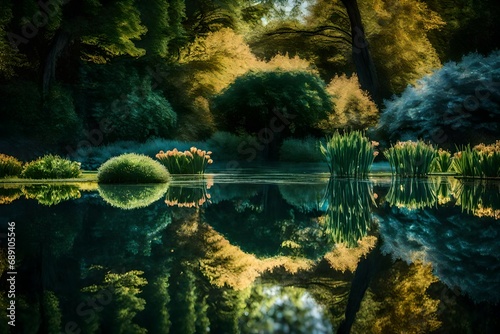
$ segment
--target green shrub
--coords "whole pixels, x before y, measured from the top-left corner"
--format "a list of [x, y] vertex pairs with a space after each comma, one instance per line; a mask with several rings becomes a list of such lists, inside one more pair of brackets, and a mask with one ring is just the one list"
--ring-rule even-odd
[[431, 164], [434, 159], [437, 155], [437, 151], [431, 144], [427, 144], [420, 140], [417, 142], [410, 141], [402, 142], [398, 142], [390, 148], [383, 152], [390, 164], [392, 172], [400, 176], [408, 177], [423, 176], [427, 175], [429, 173]]
[[326, 145], [320, 144], [320, 150], [325, 157], [331, 174], [341, 177], [366, 177], [370, 170], [374, 159], [378, 152], [374, 150], [378, 143], [376, 142], [371, 142], [365, 137], [361, 131], [354, 131], [341, 135], [337, 130], [331, 138], [327, 140]]
[[109, 204], [114, 207], [127, 210], [146, 207], [159, 200], [167, 192], [168, 184], [154, 184], [152, 185], [99, 185], [98, 191], [102, 199]]
[[451, 154], [451, 153], [445, 150], [439, 149], [436, 156], [432, 162], [431, 164], [430, 171], [433, 172], [440, 172], [444, 173], [449, 171], [452, 163]]
[[285, 139], [280, 149], [280, 160], [290, 162], [318, 162], [323, 161], [323, 156], [321, 152], [319, 144], [317, 140], [309, 137], [305, 139], [295, 139], [293, 138]]
[[149, 183], [161, 183], [169, 181], [169, 173], [161, 164], [149, 157], [132, 153], [128, 153], [112, 158], [99, 167], [97, 177], [99, 183], [126, 183], [130, 184]]
[[211, 152], [198, 149], [195, 147], [191, 147], [189, 151], [180, 152], [175, 147], [173, 150], [165, 152], [161, 151], [155, 156], [167, 169], [171, 174], [203, 174], [207, 166], [213, 162], [210, 156]]
[[56, 155], [46, 155], [25, 165], [20, 177], [34, 179], [53, 179], [76, 178], [81, 175], [80, 163], [68, 160]]
[[21, 173], [23, 168], [21, 162], [15, 158], [11, 156], [3, 154], [0, 153], [0, 177], [13, 176], [19, 176]]

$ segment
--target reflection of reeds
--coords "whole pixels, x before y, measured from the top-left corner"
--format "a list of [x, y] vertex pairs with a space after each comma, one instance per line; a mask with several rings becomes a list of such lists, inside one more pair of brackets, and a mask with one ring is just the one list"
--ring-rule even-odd
[[419, 209], [436, 205], [438, 197], [437, 193], [438, 191], [438, 184], [435, 182], [428, 182], [424, 180], [412, 178], [392, 178], [391, 185], [386, 197], [387, 201], [391, 206], [404, 207], [410, 209]]
[[496, 183], [481, 181], [479, 182], [458, 182], [454, 190], [456, 201], [456, 205], [461, 206], [462, 210], [468, 213], [471, 213], [479, 217], [486, 216], [492, 217], [496, 219], [500, 219], [500, 183], [494, 182]]
[[328, 202], [327, 213], [325, 217], [326, 231], [327, 235], [330, 235], [334, 243], [343, 243], [350, 247], [355, 247], [358, 241], [367, 235], [372, 221], [371, 209], [371, 205], [375, 205], [373, 192], [371, 184], [367, 182], [339, 180], [331, 178], [328, 184], [324, 200]]
[[21, 189], [27, 199], [34, 199], [38, 201], [38, 203], [46, 206], [50, 206], [58, 204], [64, 201], [80, 198], [81, 195], [78, 186], [74, 185], [50, 185], [45, 184], [41, 185], [36, 185], [26, 186]]
[[184, 185], [171, 185], [168, 190], [166, 194], [165, 202], [168, 206], [189, 207], [197, 207], [201, 206], [206, 202], [210, 203], [211, 196], [207, 191], [213, 184], [212, 180], [204, 178], [196, 181], [196, 182]]

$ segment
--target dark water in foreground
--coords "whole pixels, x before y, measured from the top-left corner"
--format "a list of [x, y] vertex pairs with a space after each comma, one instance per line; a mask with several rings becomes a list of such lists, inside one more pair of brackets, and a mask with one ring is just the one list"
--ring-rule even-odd
[[[500, 199], [498, 183], [468, 183], [449, 178], [430, 178], [426, 180], [396, 180], [376, 178], [368, 181], [330, 180], [323, 174], [272, 174], [237, 175], [215, 174], [199, 179], [177, 178], [168, 186], [106, 186], [96, 189], [90, 185], [28, 186], [0, 185], [1, 264], [0, 333], [41, 333], [348, 333], [498, 333], [500, 309]], [[8, 222], [15, 222], [15, 268], [8, 268]], [[15, 327], [8, 326], [10, 301], [15, 300]], [[15, 275], [15, 297], [9, 295], [13, 286], [6, 280]]]

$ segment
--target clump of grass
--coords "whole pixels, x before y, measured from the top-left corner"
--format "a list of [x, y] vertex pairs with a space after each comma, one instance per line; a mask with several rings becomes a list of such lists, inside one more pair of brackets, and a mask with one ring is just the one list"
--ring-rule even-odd
[[431, 164], [430, 171], [433, 172], [444, 173], [449, 171], [452, 163], [451, 153], [448, 151], [441, 149], [439, 149], [436, 156], [432, 162]]
[[452, 159], [452, 168], [461, 176], [473, 178], [496, 177], [500, 177], [500, 140], [495, 143], [490, 145], [481, 144], [471, 148], [470, 145], [462, 146]]
[[162, 164], [146, 156], [132, 153], [128, 153], [110, 159], [99, 167], [97, 178], [99, 183], [106, 183], [110, 184], [115, 183], [133, 184], [162, 183], [169, 181], [169, 173]]
[[358, 178], [367, 177], [374, 159], [378, 152], [374, 149], [379, 144], [376, 142], [371, 142], [365, 137], [361, 131], [354, 131], [341, 135], [337, 130], [331, 138], [327, 139], [326, 146], [320, 143], [320, 149], [326, 160], [331, 174], [340, 177], [354, 177]]
[[191, 147], [189, 151], [185, 151], [183, 152], [179, 151], [175, 148], [166, 152], [160, 151], [155, 157], [164, 165], [171, 174], [203, 174], [207, 166], [213, 163], [213, 161], [210, 156], [213, 152], [199, 149], [195, 147]]
[[25, 165], [21, 175], [22, 178], [39, 179], [54, 179], [77, 178], [81, 175], [80, 163], [68, 160], [56, 155], [46, 155]]
[[0, 153], [0, 177], [15, 176], [19, 176], [21, 173], [23, 169], [23, 165], [22, 164], [19, 160], [14, 157]]
[[430, 172], [431, 164], [437, 155], [437, 150], [431, 144], [427, 144], [420, 140], [416, 142], [412, 141], [398, 142], [385, 151], [384, 152], [385, 157], [387, 158], [390, 164], [392, 173], [405, 177], [410, 177], [425, 176]]

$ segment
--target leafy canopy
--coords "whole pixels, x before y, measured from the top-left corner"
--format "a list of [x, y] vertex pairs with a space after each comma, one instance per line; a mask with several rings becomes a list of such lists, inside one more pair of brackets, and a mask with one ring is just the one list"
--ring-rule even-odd
[[326, 91], [324, 82], [316, 75], [302, 71], [263, 71], [261, 72], [251, 72], [239, 77], [225, 90], [213, 99], [213, 107], [215, 119], [222, 129], [233, 132], [259, 133], [262, 129], [269, 128], [272, 118], [276, 116], [276, 112], [286, 112], [290, 121], [284, 122], [287, 126], [284, 134], [302, 136], [307, 134], [315, 128], [319, 121], [325, 118], [328, 110], [332, 108], [330, 97]]

